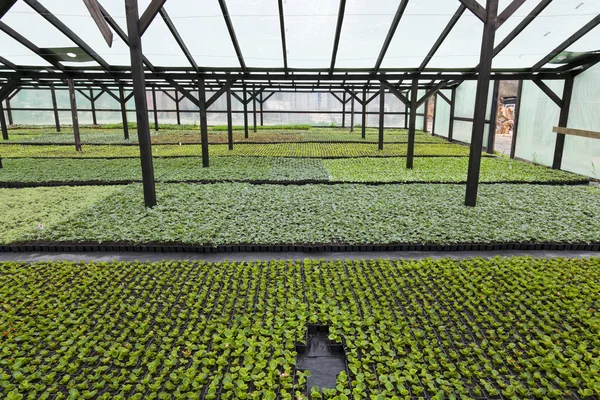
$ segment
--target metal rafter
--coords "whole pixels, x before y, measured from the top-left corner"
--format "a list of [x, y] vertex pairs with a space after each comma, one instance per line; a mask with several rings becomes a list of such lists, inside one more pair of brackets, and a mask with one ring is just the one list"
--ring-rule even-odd
[[287, 52], [287, 48], [285, 30], [285, 25], [283, 5], [283, 0], [278, 0], [279, 15], [279, 19], [281, 36], [282, 47], [283, 59], [284, 69], [286, 70], [288, 69]]
[[113, 33], [110, 28], [106, 21], [103, 17], [101, 12], [99, 8], [99, 4], [97, 0], [83, 0], [83, 1], [96, 25], [103, 36], [108, 46], [112, 48], [113, 38]]
[[138, 23], [139, 27], [140, 36], [144, 36], [143, 35], [150, 25], [163, 6], [166, 0], [152, 0], [144, 12], [139, 19]]
[[[127, 34], [122, 30], [117, 22], [110, 15], [103, 7], [102, 5], [98, 3], [99, 8], [102, 14], [106, 21], [109, 25], [127, 46], [129, 46], [130, 42]], [[150, 71], [155, 72], [156, 70], [154, 67], [146, 57], [142, 55], [142, 59], [144, 64]]]
[[493, 56], [495, 57], [515, 39], [550, 3], [554, 0], [543, 0], [501, 41], [493, 50]]
[[46, 20], [80, 48], [106, 71], [110, 71], [111, 68], [109, 64], [100, 56], [82, 39], [77, 35], [60, 20], [40, 3], [36, 0], [24, 0], [30, 7]]
[[241, 67], [244, 72], [247, 69], [241, 49], [229, 14], [225, 0], [219, 0], [219, 3], [231, 40]]
[[374, 67], [374, 71], [376, 72], [379, 70], [391, 42], [394, 36], [396, 30], [403, 15], [409, 0], [402, 0], [396, 12], [393, 20], [385, 39]]
[[180, 48], [191, 65], [195, 69], [193, 70], [199, 71], [198, 67], [194, 59], [188, 49], [183, 39], [182, 39], [173, 22], [170, 18], [167, 12], [164, 8], [161, 8], [159, 12], [169, 30], [178, 44]]
[[435, 54], [454, 27], [466, 9], [466, 5], [465, 7], [464, 4], [461, 4], [453, 15], [448, 23], [436, 41], [423, 61], [417, 70], [420, 72], [424, 70], [431, 59]]
[[593, 29], [600, 24], [600, 15], [598, 15], [590, 21], [567, 39], [558, 46], [549, 54], [533, 66], [532, 69], [534, 72], [539, 70], [550, 61], [577, 41]]
[[343, 22], [345, 12], [346, 0], [340, 0], [338, 15], [334, 40], [331, 60], [330, 67], [330, 74], [332, 74], [335, 67], [336, 60], [339, 44]]
[[7, 25], [4, 22], [0, 21], [0, 30], [4, 32], [11, 37], [26, 47], [31, 51], [49, 63], [54, 67], [60, 71], [65, 72], [64, 66], [57, 61], [52, 57], [42, 52], [41, 49], [34, 44], [23, 36]]
[[495, 26], [496, 30], [497, 29], [505, 22], [524, 4], [526, 0], [513, 0], [502, 12], [497, 18]]
[[487, 14], [486, 9], [477, 2], [477, 0], [459, 0], [462, 4], [466, 6], [471, 12], [483, 22], [485, 23], [487, 19]]
[[0, 18], [2, 18], [10, 9], [16, 2], [18, 0], [5, 0], [1, 2], [0, 3]]

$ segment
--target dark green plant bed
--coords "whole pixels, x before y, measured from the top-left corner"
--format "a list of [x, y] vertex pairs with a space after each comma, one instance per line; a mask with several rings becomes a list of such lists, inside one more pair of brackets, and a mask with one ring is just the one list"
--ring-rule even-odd
[[[158, 158], [154, 160], [155, 180], [163, 182], [195, 182], [202, 183], [232, 181], [258, 184], [269, 183], [291, 184], [336, 183], [390, 184], [397, 183], [466, 183], [467, 158], [450, 157], [428, 158], [419, 157], [414, 163], [413, 169], [406, 169], [406, 158], [333, 159], [329, 160], [275, 157], [213, 157], [209, 168], [202, 168], [202, 160], [197, 157], [179, 157], [175, 158]], [[140, 182], [141, 174], [139, 159], [52, 159], [29, 158], [25, 159], [4, 159], [4, 168], [0, 169], [0, 187], [18, 187], [51, 184], [103, 184]], [[488, 183], [588, 184], [588, 178], [567, 172], [555, 170], [505, 158], [483, 158], [481, 165], [480, 181]]]
[[[1, 341], [0, 366], [0, 387], [8, 399], [24, 398], [247, 399], [306, 399], [481, 398], [526, 399], [535, 398], [594, 399], [600, 396], [598, 365], [600, 357], [600, 324], [596, 311], [600, 304], [600, 258], [581, 260], [516, 258], [491, 260], [355, 261], [329, 261], [224, 263], [167, 262], [156, 264], [130, 263], [100, 263], [0, 264]], [[296, 343], [304, 339], [308, 324], [329, 325], [329, 340], [344, 343], [348, 369], [338, 375], [335, 388], [308, 388], [305, 374], [295, 370]]]
[[[245, 183], [217, 183], [205, 185], [179, 184], [157, 184], [158, 206], [148, 210], [143, 205], [141, 184], [101, 188], [108, 196], [84, 207], [61, 194], [64, 188], [0, 189], [0, 204], [7, 208], [5, 213], [0, 213], [0, 239], [4, 244], [42, 241], [48, 243], [111, 243], [125, 240], [134, 244], [171, 243], [193, 246], [248, 245], [268, 246], [301, 245], [349, 245], [430, 244], [447, 246], [469, 243], [499, 244], [516, 243], [552, 243], [575, 244], [600, 242], [600, 189], [588, 186], [481, 185], [477, 207], [464, 207], [465, 185], [391, 185], [371, 186], [355, 184], [287, 186], [279, 185], [252, 185]], [[46, 207], [77, 212], [71, 216], [56, 215], [49, 224], [47, 220]], [[91, 187], [73, 188], [84, 195]], [[21, 220], [37, 222], [22, 225]], [[37, 229], [41, 222], [45, 229]]]
[[[208, 149], [211, 156], [281, 157], [325, 158], [382, 157], [391, 157], [406, 156], [407, 150], [407, 144], [386, 144], [383, 150], [379, 150], [375, 144], [357, 143], [320, 143], [289, 143], [267, 144], [236, 144], [233, 150], [229, 150], [227, 144], [211, 144]], [[10, 145], [0, 144], [0, 155], [4, 158], [47, 157], [99, 158], [122, 157], [139, 158], [139, 149], [134, 146], [107, 145], [82, 145], [82, 151], [78, 152], [72, 147], [60, 145], [44, 146]], [[468, 156], [469, 152], [468, 147], [447, 143], [440, 144], [430, 143], [424, 144], [415, 144], [415, 156]], [[170, 145], [154, 146], [152, 152], [154, 157], [199, 156], [202, 152], [200, 144], [193, 145]]]

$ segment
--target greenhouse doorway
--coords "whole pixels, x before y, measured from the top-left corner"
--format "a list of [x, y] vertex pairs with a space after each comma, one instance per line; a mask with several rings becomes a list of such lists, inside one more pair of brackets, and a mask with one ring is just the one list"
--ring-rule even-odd
[[499, 81], [497, 109], [495, 125], [496, 125], [494, 143], [494, 150], [502, 154], [510, 155], [515, 117], [519, 81], [515, 80]]

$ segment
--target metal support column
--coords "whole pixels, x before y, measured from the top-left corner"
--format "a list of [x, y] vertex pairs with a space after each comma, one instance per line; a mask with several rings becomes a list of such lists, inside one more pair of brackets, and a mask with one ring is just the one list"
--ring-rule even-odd
[[142, 44], [139, 29], [139, 21], [138, 4], [137, 0], [125, 0], [127, 26], [129, 42], [134, 98], [135, 102], [137, 125], [138, 140], [140, 151], [144, 197], [146, 207], [154, 207], [156, 204], [156, 199], [154, 175], [147, 103], [143, 59]]
[[362, 115], [361, 135], [362, 139], [366, 139], [366, 114], [368, 105], [367, 102], [367, 90], [365, 86], [363, 89], [363, 96]]
[[206, 99], [205, 86], [205, 82], [203, 78], [198, 80], [199, 102], [200, 123], [201, 133], [202, 162], [204, 168], [209, 167], [209, 154], [208, 137], [207, 116]]
[[473, 207], [476, 205], [482, 152], [483, 137], [485, 126], [487, 103], [493, 54], [498, 5], [498, 0], [487, 0], [486, 11], [486, 20], [484, 24], [480, 57], [479, 72], [477, 83], [473, 125], [471, 140], [465, 200], [465, 205]]
[[96, 113], [94, 96], [93, 89], [89, 89], [90, 102], [91, 106], [92, 117], [93, 125], [97, 125], [97, 118]]
[[424, 110], [423, 117], [423, 126], [422, 130], [423, 132], [427, 132], [428, 124], [428, 114], [429, 98], [427, 98], [423, 104], [424, 108], [422, 109]]
[[4, 108], [1, 101], [0, 102], [0, 128], [2, 132], [2, 139], [5, 140], [9, 140], [8, 130], [4, 113]]
[[350, 101], [351, 101], [350, 121], [350, 132], [353, 132], [354, 130], [354, 110], [355, 106], [354, 101], [354, 97], [352, 97]]
[[379, 107], [379, 128], [378, 149], [383, 151], [384, 139], [384, 121], [385, 115], [384, 117], [385, 97], [385, 86], [381, 83], [379, 97], [380, 102]]
[[342, 95], [342, 128], [345, 128], [346, 112], [346, 93], [345, 91]]
[[451, 91], [450, 115], [449, 124], [448, 137], [448, 141], [452, 142], [453, 138], [453, 131], [455, 114], [456, 94], [456, 87], [453, 87]]
[[56, 131], [60, 133], [60, 123], [57, 104], [55, 89], [54, 85], [50, 85], [51, 92], [51, 96], [52, 100], [53, 110], [55, 122]]
[[125, 98], [124, 89], [122, 86], [119, 86], [119, 93], [121, 109], [122, 121], [124, 133], [124, 138], [125, 140], [129, 140], [128, 122], [127, 114], [127, 110]]
[[431, 134], [434, 135], [435, 133], [435, 123], [436, 119], [437, 103], [438, 94], [436, 92], [433, 97], [433, 108], [432, 123], [432, 127]]
[[253, 103], [253, 130], [256, 134], [257, 130], [257, 118], [256, 99], [256, 89], [254, 85], [253, 86], [253, 94], [254, 96], [252, 101]]
[[74, 142], [76, 151], [80, 151], [82, 150], [81, 146], [80, 137], [78, 117], [76, 98], [73, 80], [68, 78], [69, 95], [71, 108], [73, 130], [74, 132]]
[[248, 116], [248, 110], [247, 91], [246, 87], [244, 84], [242, 96], [243, 94], [243, 107], [244, 127], [244, 137], [247, 139], [249, 137]]
[[8, 119], [8, 123], [9, 125], [13, 125], [14, 124], [13, 119], [11, 106], [10, 101], [10, 100], [7, 96], [6, 101], [6, 111]]
[[263, 103], [263, 93], [261, 92], [259, 96], [260, 100], [259, 102], [260, 104], [260, 126], [264, 126]]
[[155, 127], [155, 131], [157, 132], [159, 131], [158, 120], [158, 114], [157, 107], [156, 94], [155, 87], [152, 87], [152, 93], [153, 109], [154, 123]]
[[174, 93], [175, 101], [176, 113], [177, 125], [181, 125], [180, 112], [180, 104], [179, 93], [176, 89]]
[[[570, 75], [565, 80], [563, 91], [562, 100], [558, 126], [561, 127], [567, 127], [568, 120], [574, 81], [574, 77]], [[554, 169], [561, 169], [562, 159], [564, 148], [565, 138], [565, 134], [557, 134], [552, 167]]]
[[516, 146], [518, 131], [519, 118], [521, 102], [523, 82], [522, 80], [519, 80], [518, 84], [516, 104], [515, 105], [514, 120], [513, 131], [511, 141], [510, 158], [514, 159], [516, 151]]
[[227, 112], [227, 119], [228, 141], [228, 149], [233, 151], [233, 137], [232, 114], [232, 108], [231, 91], [231, 87], [229, 82], [227, 82], [226, 96]]
[[500, 81], [496, 80], [494, 83], [491, 107], [490, 126], [487, 139], [486, 150], [487, 154], [493, 154], [494, 152], [496, 126], [496, 124], [498, 105], [499, 87]]
[[416, 119], [417, 110], [418, 94], [418, 78], [413, 78], [411, 88], [410, 95], [411, 93], [410, 102], [410, 111], [408, 135], [407, 154], [407, 162], [406, 166], [409, 170], [413, 168], [414, 149], [415, 141]]

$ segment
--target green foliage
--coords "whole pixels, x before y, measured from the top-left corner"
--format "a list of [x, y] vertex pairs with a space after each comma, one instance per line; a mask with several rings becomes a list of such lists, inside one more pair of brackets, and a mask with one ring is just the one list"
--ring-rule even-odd
[[[276, 144], [236, 144], [233, 150], [228, 150], [228, 146], [224, 144], [213, 144], [209, 146], [209, 155], [214, 156], [286, 157], [325, 157], [329, 158], [352, 157], [392, 157], [405, 156], [407, 151], [407, 144], [387, 144], [383, 150], [378, 150], [377, 144], [363, 143], [278, 143]], [[36, 146], [0, 144], [0, 155], [7, 158], [12, 157], [139, 157], [139, 149], [135, 146], [104, 145], [92, 146], [82, 145], [83, 151], [79, 152], [75, 151], [74, 147], [53, 145], [43, 146]], [[466, 156], [470, 153], [468, 147], [452, 144], [415, 144], [415, 156]], [[154, 146], [152, 150], [155, 157], [168, 156], [199, 156], [201, 152], [201, 145], [168, 145]]]
[[[105, 242], [126, 241], [135, 243], [166, 242], [197, 244], [272, 244], [337, 243], [363, 244], [420, 243], [446, 244], [472, 242], [491, 243], [535, 242], [600, 242], [600, 189], [587, 186], [547, 186], [496, 184], [480, 186], [478, 205], [474, 208], [464, 206], [464, 185], [430, 185], [424, 184], [369, 186], [354, 184], [292, 186], [272, 185], [254, 185], [242, 183], [220, 183], [208, 185], [157, 184], [158, 205], [151, 210], [143, 206], [141, 184], [123, 187], [104, 200], [87, 207], [74, 205], [81, 213], [50, 229], [24, 236], [21, 240], [42, 240], [76, 242]], [[69, 205], [71, 199], [53, 196], [54, 201]], [[0, 205], [4, 193], [12, 193], [13, 189], [0, 191]], [[14, 212], [14, 219], [31, 218]]]
[[[154, 159], [155, 177], [157, 181], [213, 180], [241, 180], [245, 181], [260, 180], [286, 181], [307, 180], [354, 182], [445, 182], [454, 183], [466, 181], [468, 158], [420, 158], [415, 161], [413, 169], [405, 169], [406, 158], [364, 158], [331, 160], [273, 157], [212, 157], [209, 168], [202, 168], [201, 159], [196, 157], [182, 157], [180, 158], [158, 158]], [[29, 158], [25, 159], [4, 159], [4, 168], [0, 170], [0, 182], [42, 182], [93, 181], [110, 182], [126, 180], [141, 180], [141, 170], [137, 159], [50, 159]], [[569, 182], [587, 180], [583, 176], [504, 158], [482, 158], [480, 181], [485, 182], [510, 181], [519, 182]]]
[[[468, 158], [423, 158], [414, 160], [413, 169], [406, 169], [406, 158], [371, 158], [323, 160], [325, 166], [334, 181], [365, 182], [409, 182], [413, 181], [430, 182], [466, 182], [468, 162]], [[586, 181], [586, 177], [568, 172], [555, 170], [545, 167], [507, 158], [499, 157], [495, 158], [482, 158], [480, 176], [480, 182], [534, 182], [555, 181], [559, 182], [580, 181]]]
[[23, 235], [32, 234], [38, 235], [51, 228], [60, 221], [73, 217], [79, 212], [87, 208], [91, 204], [97, 201], [101, 201], [114, 192], [115, 187], [86, 187], [82, 188], [72, 187], [57, 187], [52, 188], [18, 189], [19, 190], [0, 189], [0, 243], [6, 243], [21, 239]]
[[[351, 132], [347, 129], [312, 128], [308, 129], [290, 128], [286, 129], [281, 126], [273, 126], [262, 129], [258, 133], [250, 132], [247, 139], [241, 129], [234, 129], [234, 139], [235, 143], [252, 142], [259, 142], [322, 141], [326, 142], [339, 141], [374, 142], [378, 141], [378, 131], [370, 128], [366, 132], [366, 139], [362, 139], [360, 131]], [[23, 130], [10, 131], [9, 142], [22, 143], [73, 143], [73, 130], [68, 128], [59, 133], [51, 129]], [[130, 130], [130, 139], [125, 142], [123, 131], [119, 129], [100, 129], [95, 128], [82, 128], [80, 135], [81, 142], [85, 144], [114, 144], [137, 143], [137, 132]], [[151, 131], [151, 137], [153, 144], [170, 143], [200, 143], [200, 134], [198, 128], [182, 126], [178, 128], [162, 129], [157, 132]], [[408, 139], [407, 131], [403, 129], [387, 129], [384, 138], [385, 142], [399, 142], [406, 143]], [[228, 139], [225, 128], [217, 127], [209, 127], [208, 143], [226, 143]], [[442, 139], [417, 131], [416, 136], [416, 143], [445, 143]]]
[[[145, 263], [0, 263], [0, 291], [1, 317], [0, 388], [7, 399], [48, 398], [227, 399], [294, 399], [496, 398], [521, 399], [537, 398], [592, 399], [600, 397], [600, 320], [597, 311], [600, 301], [600, 259], [534, 259], [525, 257], [463, 260], [378, 261], [284, 261], [233, 263], [179, 262]], [[305, 374], [295, 370], [295, 343], [304, 337], [306, 323], [313, 321], [329, 325], [331, 336], [345, 344], [349, 371], [338, 376], [336, 388], [307, 388]]]

